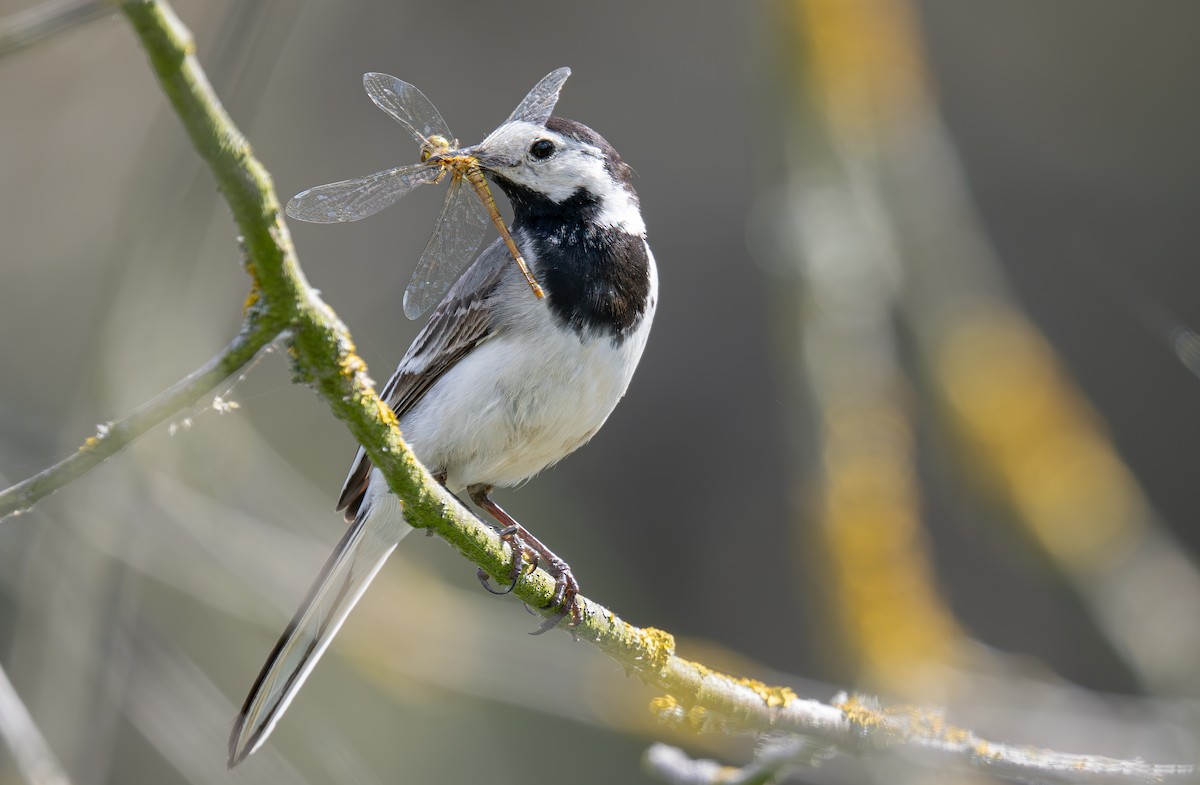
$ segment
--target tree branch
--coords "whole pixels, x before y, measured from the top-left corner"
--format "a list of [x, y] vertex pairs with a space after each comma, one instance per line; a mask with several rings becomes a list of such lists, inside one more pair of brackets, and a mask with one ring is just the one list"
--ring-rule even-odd
[[279, 326], [257, 319], [247, 319], [240, 334], [219, 354], [203, 366], [136, 409], [125, 418], [103, 425], [69, 457], [32, 477], [0, 492], [0, 520], [28, 509], [39, 500], [82, 476], [150, 430], [175, 414], [193, 406], [207, 394], [211, 393], [221, 382], [250, 363], [258, 353], [279, 334]]
[[[146, 50], [152, 66], [200, 156], [208, 163], [242, 233], [246, 269], [254, 282], [240, 349], [228, 351], [181, 384], [192, 392], [231, 372], [231, 357], [247, 360], [273, 336], [287, 330], [296, 377], [313, 386], [363, 447], [401, 501], [409, 524], [435, 532], [496, 580], [504, 580], [512, 554], [495, 533], [466, 510], [429, 475], [402, 440], [394, 414], [377, 395], [344, 325], [308, 284], [300, 268], [269, 176], [223, 109], [196, 60], [191, 36], [165, 2], [127, 2], [123, 7]], [[675, 696], [658, 699], [653, 707], [663, 719], [700, 731], [783, 733], [812, 738], [822, 751], [827, 747], [857, 756], [888, 749], [909, 750], [939, 766], [975, 767], [1018, 780], [1098, 781], [1164, 779], [1198, 781], [1193, 767], [1152, 766], [1138, 761], [1119, 761], [997, 745], [936, 721], [937, 713], [909, 709], [883, 710], [848, 697], [831, 705], [798, 698], [792, 690], [720, 673], [675, 655], [673, 636], [660, 630], [631, 626], [605, 607], [580, 596], [583, 621], [570, 630], [645, 681]], [[519, 584], [513, 593], [530, 607], [543, 608], [553, 596], [554, 580], [540, 569]], [[101, 445], [126, 429], [113, 426]], [[122, 445], [112, 441], [112, 453]]]

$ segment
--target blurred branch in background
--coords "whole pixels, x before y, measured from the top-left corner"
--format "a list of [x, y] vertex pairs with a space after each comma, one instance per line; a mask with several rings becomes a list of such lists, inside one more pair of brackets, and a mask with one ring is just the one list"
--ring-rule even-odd
[[780, 218], [791, 252], [793, 273], [801, 283], [779, 307], [801, 315], [788, 341], [797, 365], [793, 378], [810, 389], [814, 408], [813, 423], [823, 474], [811, 504], [815, 521], [806, 521], [800, 539], [812, 542], [821, 558], [807, 557], [807, 564], [826, 562], [835, 602], [829, 614], [862, 683], [910, 698], [930, 699], [930, 688], [946, 676], [935, 667], [953, 662], [964, 635], [938, 591], [927, 550], [916, 470], [915, 438], [908, 384], [899, 360], [893, 320], [904, 272], [888, 218], [888, 206], [873, 185], [871, 135], [879, 110], [868, 103], [861, 82], [878, 60], [886, 63], [886, 96], [901, 102], [911, 93], [909, 59], [915, 55], [896, 40], [893, 28], [904, 5], [887, 2], [797, 0], [782, 7], [782, 85], [787, 183]]
[[45, 38], [70, 28], [116, 12], [119, 0], [60, 0], [42, 4], [23, 12], [0, 18], [0, 58], [30, 46]]
[[[33, 785], [70, 785], [70, 780], [25, 706], [4, 669], [0, 666], [0, 740], [10, 752], [22, 779]], [[4, 774], [4, 767], [0, 767], [0, 779]]]
[[[912, 390], [934, 390], [944, 425], [961, 445], [967, 473], [1008, 504], [1014, 522], [1073, 586], [1099, 627], [1146, 687], [1171, 700], [1150, 711], [1195, 718], [1196, 706], [1178, 701], [1197, 692], [1200, 674], [1200, 581], [1183, 548], [1159, 522], [1093, 413], [1033, 324], [1016, 307], [973, 216], [955, 159], [932, 102], [911, 5], [890, 0], [796, 0], [777, 3], [784, 78], [784, 156], [788, 166], [781, 211], [767, 209], [751, 223], [751, 236], [783, 232], [770, 262], [778, 273], [801, 282], [780, 305], [800, 318], [788, 325], [797, 378], [810, 397], [823, 476], [812, 509], [820, 555], [805, 560], [822, 566], [833, 589], [826, 615], [838, 627], [860, 679], [889, 693], [953, 704], [959, 712], [987, 714], [979, 676], [1001, 663], [980, 658], [936, 588], [920, 520], [918, 481], [913, 447]], [[895, 328], [906, 322], [923, 363], [914, 371], [899, 358], [907, 337]], [[1080, 745], [1092, 737], [1065, 727], [1057, 731]], [[1194, 756], [1194, 740], [1174, 748]]]
[[[1200, 576], [1170, 533], [1155, 520], [1143, 495], [1082, 395], [1068, 380], [1053, 352], [1009, 296], [998, 267], [978, 229], [951, 148], [934, 109], [910, 6], [888, 0], [798, 0], [780, 7], [789, 35], [792, 113], [789, 243], [800, 251], [806, 287], [805, 361], [825, 429], [825, 497], [837, 501], [844, 482], [905, 489], [888, 505], [848, 522], [828, 500], [824, 521], [850, 640], [867, 676], [878, 679], [890, 663], [905, 669], [905, 649], [884, 645], [888, 628], [897, 639], [919, 635], [909, 628], [955, 631], [928, 581], [919, 535], [895, 531], [912, 513], [910, 434], [903, 408], [883, 401], [906, 386], [896, 375], [896, 317], [911, 325], [928, 380], [973, 474], [1010, 504], [1014, 519], [1075, 588], [1105, 633], [1145, 684], [1163, 695], [1195, 694], [1200, 677]], [[906, 679], [881, 679], [889, 689], [899, 688]], [[864, 557], [864, 538], [881, 550]], [[940, 648], [926, 645], [933, 663]], [[840, 426], [848, 409], [853, 427]]]
[[[1155, 516], [1136, 479], [1123, 462], [1102, 423], [1038, 329], [1015, 304], [996, 259], [981, 231], [950, 142], [934, 110], [923, 66], [917, 61], [910, 102], [883, 99], [894, 63], [865, 71], [860, 93], [875, 104], [873, 184], [884, 202], [909, 279], [902, 301], [902, 317], [914, 334], [924, 373], [952, 435], [962, 446], [967, 472], [1010, 508], [1012, 521], [1049, 560], [1076, 591], [1101, 630], [1146, 688], [1164, 697], [1200, 697], [1200, 576], [1186, 549]], [[894, 30], [903, 41], [917, 42], [911, 18]]]
[[[812, 422], [794, 422], [796, 452], [815, 451], [823, 474], [803, 517], [816, 519], [800, 539], [820, 550], [802, 560], [827, 576], [832, 590], [827, 615], [841, 632], [845, 659], [857, 666], [857, 681], [896, 695], [987, 711], [977, 677], [1000, 664], [973, 646], [936, 587], [920, 511], [911, 392], [930, 389], [973, 477], [1010, 506], [1012, 519], [1077, 592], [1100, 629], [1144, 685], [1163, 698], [1156, 711], [1196, 724], [1195, 702], [1200, 676], [1200, 579], [1185, 550], [1160, 523], [1093, 412], [1037, 329], [1014, 303], [971, 210], [956, 159], [935, 111], [911, 4], [889, 0], [781, 0], [773, 3], [781, 73], [784, 185], [752, 218], [751, 231], [773, 273], [798, 285], [780, 288], [778, 322], [795, 361], [796, 400], [812, 400]], [[916, 341], [917, 368], [901, 359], [908, 339]], [[1194, 739], [1178, 747], [1187, 758], [1197, 754]], [[1089, 738], [1080, 727], [1069, 743], [1086, 744]], [[812, 432], [817, 446], [804, 447]]]

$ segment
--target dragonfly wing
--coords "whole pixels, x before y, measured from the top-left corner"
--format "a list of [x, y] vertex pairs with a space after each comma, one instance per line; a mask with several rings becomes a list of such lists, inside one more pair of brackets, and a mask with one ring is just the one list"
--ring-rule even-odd
[[571, 73], [570, 68], [563, 67], [551, 72], [536, 84], [511, 114], [506, 122], [523, 121], [544, 125], [552, 113], [558, 99], [561, 88]]
[[356, 221], [374, 214], [394, 203], [418, 186], [438, 180], [443, 170], [439, 166], [421, 163], [385, 170], [365, 177], [313, 187], [297, 194], [287, 203], [286, 212], [290, 217], [308, 222], [325, 223]]
[[371, 72], [364, 74], [363, 81], [366, 92], [375, 104], [407, 129], [418, 142], [425, 142], [430, 136], [439, 135], [450, 141], [453, 137], [445, 121], [429, 99], [415, 86], [387, 74]]
[[464, 186], [462, 178], [456, 176], [452, 182], [441, 214], [404, 294], [403, 304], [405, 315], [414, 320], [440, 300], [472, 259], [485, 234], [488, 217], [484, 207], [469, 186]]

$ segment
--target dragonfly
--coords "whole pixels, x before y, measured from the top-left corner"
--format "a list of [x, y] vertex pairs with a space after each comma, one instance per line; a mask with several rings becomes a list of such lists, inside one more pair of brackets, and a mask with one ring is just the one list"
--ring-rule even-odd
[[[419, 161], [358, 178], [312, 187], [294, 195], [285, 208], [291, 218], [314, 223], [355, 222], [385, 209], [421, 185], [441, 183], [449, 173], [451, 181], [439, 218], [404, 293], [403, 308], [407, 318], [416, 319], [441, 299], [473, 259], [485, 235], [488, 218], [497, 229], [534, 295], [542, 299], [545, 293], [533, 277], [498, 210], [477, 159], [462, 150], [438, 110], [417, 87], [387, 74], [371, 72], [363, 76], [364, 89], [374, 104], [404, 127], [419, 144]], [[561, 89], [571, 71], [566, 67], [553, 70], [533, 87], [506, 120], [544, 124], [553, 111]]]

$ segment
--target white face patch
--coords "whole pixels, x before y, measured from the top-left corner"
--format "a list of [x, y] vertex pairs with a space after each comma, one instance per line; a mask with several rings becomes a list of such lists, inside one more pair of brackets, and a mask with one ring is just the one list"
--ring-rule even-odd
[[[597, 147], [560, 134], [533, 123], [520, 121], [504, 124], [487, 137], [476, 149], [476, 153], [489, 167], [506, 179], [542, 194], [558, 204], [582, 189], [597, 198], [599, 205], [598, 224], [618, 229], [629, 234], [644, 235], [645, 227], [635, 195], [606, 170], [604, 152]], [[548, 140], [554, 144], [553, 154], [539, 160], [531, 151], [531, 147], [539, 140]]]

